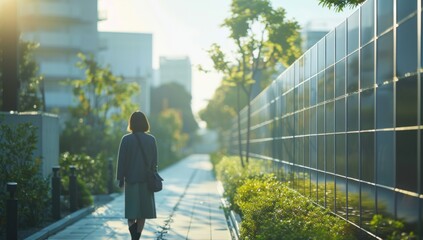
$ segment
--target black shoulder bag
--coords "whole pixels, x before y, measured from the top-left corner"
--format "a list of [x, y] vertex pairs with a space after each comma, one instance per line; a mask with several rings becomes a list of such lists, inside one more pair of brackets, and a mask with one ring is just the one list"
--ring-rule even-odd
[[147, 186], [150, 191], [154, 192], [158, 192], [162, 190], [163, 186], [162, 182], [163, 180], [163, 178], [159, 175], [157, 171], [153, 171], [151, 168], [151, 165], [148, 164], [146, 155], [143, 148], [139, 138], [136, 134], [134, 134], [137, 140], [137, 141], [142, 153], [144, 162], [147, 168]]

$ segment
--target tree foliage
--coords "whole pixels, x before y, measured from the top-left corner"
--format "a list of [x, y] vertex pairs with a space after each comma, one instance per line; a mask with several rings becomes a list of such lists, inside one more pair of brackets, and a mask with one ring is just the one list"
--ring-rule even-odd
[[9, 197], [6, 187], [7, 182], [15, 182], [18, 184], [15, 198], [19, 199], [19, 205], [18, 218], [20, 227], [25, 228], [35, 226], [41, 223], [47, 216], [50, 198], [49, 197], [49, 182], [40, 175], [41, 161], [40, 157], [33, 156], [37, 141], [36, 128], [32, 125], [28, 123], [22, 124], [6, 124], [0, 121], [0, 165], [2, 166], [0, 169], [0, 231], [5, 227], [6, 201]]
[[347, 7], [353, 8], [360, 4], [364, 2], [366, 0], [319, 0], [319, 4], [330, 9], [334, 7], [335, 11], [341, 11]]
[[[232, 120], [237, 116], [236, 109], [237, 95], [236, 89], [226, 85], [221, 85], [216, 89], [214, 94], [211, 99], [210, 99], [206, 108], [200, 111], [199, 115], [201, 119], [207, 123], [207, 128], [217, 130], [223, 132], [230, 129], [232, 125]], [[245, 95], [241, 100], [241, 105], [245, 106], [247, 101]]]
[[167, 108], [161, 112], [157, 115], [151, 118], [151, 132], [156, 138], [157, 143], [159, 151], [159, 168], [164, 168], [164, 167], [176, 162], [181, 157], [181, 153], [180, 149], [184, 147], [186, 142], [188, 138], [188, 135], [182, 131], [182, 126], [183, 126], [181, 114], [178, 110]]
[[195, 119], [191, 107], [191, 95], [187, 92], [183, 86], [177, 83], [167, 83], [169, 84], [164, 84], [156, 88], [152, 89], [151, 96], [151, 115], [156, 116], [161, 115], [162, 111], [169, 108], [177, 110], [181, 113], [182, 127], [182, 132], [189, 134], [193, 134], [198, 128], [198, 124]]
[[[19, 81], [18, 100], [18, 111], [45, 111], [44, 92], [43, 86], [44, 82], [43, 77], [39, 73], [39, 67], [33, 56], [33, 52], [38, 48], [38, 44], [31, 42], [27, 42], [21, 41], [19, 44], [19, 62], [18, 77]], [[3, 93], [3, 79], [0, 71], [0, 97]], [[0, 56], [0, 61], [7, 61]], [[0, 98], [0, 106], [2, 106], [2, 98]]]
[[[219, 44], [213, 44], [208, 52], [213, 62], [215, 70], [224, 74], [224, 81], [226, 85], [237, 87], [237, 102], [239, 146], [239, 150], [242, 164], [243, 164], [240, 133], [241, 135], [239, 111], [241, 107], [240, 102], [240, 92], [244, 93], [249, 101], [253, 96], [252, 91], [253, 84], [260, 84], [261, 81], [270, 81], [264, 77], [269, 77], [275, 69], [276, 64], [288, 65], [301, 55], [300, 44], [299, 24], [294, 20], [287, 20], [284, 8], [273, 8], [269, 0], [233, 0], [231, 6], [231, 16], [225, 19], [222, 26], [228, 29], [230, 33], [230, 38], [234, 43], [236, 47], [235, 51], [231, 53], [225, 53]], [[247, 100], [247, 130], [246, 159], [248, 163], [249, 145], [250, 123], [250, 104]]]
[[139, 91], [139, 86], [135, 83], [127, 83], [120, 77], [115, 76], [108, 67], [102, 67], [94, 60], [93, 56], [86, 57], [85, 55], [79, 53], [80, 61], [77, 66], [85, 70], [86, 79], [69, 81], [73, 88], [74, 95], [78, 103], [75, 107], [70, 108], [71, 115], [61, 136], [61, 152], [69, 151], [71, 153], [85, 153], [93, 157], [102, 152], [109, 156], [114, 156], [121, 136], [126, 126], [128, 116], [138, 108], [136, 104], [132, 102], [132, 96]]

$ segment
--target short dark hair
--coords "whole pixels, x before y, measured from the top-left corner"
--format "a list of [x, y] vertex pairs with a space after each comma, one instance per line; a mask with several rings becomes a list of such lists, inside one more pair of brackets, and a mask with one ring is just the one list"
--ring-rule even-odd
[[148, 120], [146, 116], [143, 112], [139, 111], [135, 111], [137, 112], [132, 113], [128, 122], [128, 131], [133, 132], [149, 132], [150, 128], [150, 126]]

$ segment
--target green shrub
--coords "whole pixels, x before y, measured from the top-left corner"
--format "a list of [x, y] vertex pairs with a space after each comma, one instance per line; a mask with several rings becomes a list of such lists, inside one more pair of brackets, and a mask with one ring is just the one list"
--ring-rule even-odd
[[290, 189], [271, 175], [263, 176], [259, 179], [247, 179], [244, 184], [237, 189], [237, 193], [235, 197], [235, 203], [241, 211], [243, 216], [243, 220], [241, 226], [241, 239], [267, 239], [265, 240], [278, 239], [353, 239], [348, 223], [332, 215], [326, 210], [315, 205], [311, 201]]
[[18, 124], [14, 126], [2, 124], [0, 120], [0, 198], [0, 228], [4, 228], [5, 224], [5, 219], [6, 201], [9, 197], [6, 186], [7, 182], [18, 182], [16, 197], [18, 200], [18, 214], [19, 226], [23, 228], [36, 226], [43, 222], [49, 213], [50, 202], [49, 191], [49, 182], [41, 176], [40, 172], [41, 164], [41, 159], [33, 157], [33, 152], [36, 148], [37, 139], [34, 126], [30, 124]]
[[221, 159], [215, 167], [216, 175], [217, 179], [221, 181], [225, 190], [224, 195], [228, 200], [231, 206], [236, 212], [240, 213], [239, 208], [234, 203], [234, 199], [236, 192], [237, 188], [242, 185], [248, 179], [254, 178], [263, 175], [263, 168], [260, 161], [256, 161], [252, 160], [247, 166], [243, 168], [240, 164], [239, 157], [222, 157]]
[[105, 157], [101, 157], [93, 158], [87, 155], [83, 154], [71, 154], [66, 152], [60, 155], [60, 161], [61, 173], [62, 177], [69, 177], [70, 173], [69, 167], [72, 165], [76, 167], [76, 174], [78, 179], [82, 180], [92, 194], [100, 194], [107, 193], [107, 186], [108, 178], [114, 176], [109, 176], [108, 171], [108, 163]]

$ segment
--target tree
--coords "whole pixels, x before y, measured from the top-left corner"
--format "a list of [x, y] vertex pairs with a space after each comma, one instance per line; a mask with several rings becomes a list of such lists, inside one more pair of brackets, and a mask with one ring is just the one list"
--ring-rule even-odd
[[193, 134], [198, 128], [198, 124], [195, 119], [191, 107], [191, 95], [187, 92], [183, 86], [177, 83], [169, 83], [160, 86], [152, 90], [151, 97], [151, 114], [156, 116], [160, 114], [164, 110], [168, 108], [176, 109], [180, 111], [182, 115], [182, 131], [188, 134]]
[[[31, 42], [27, 42], [21, 41], [19, 44], [19, 65], [18, 76], [20, 85], [18, 93], [18, 111], [45, 111], [45, 101], [43, 85], [43, 77], [39, 75], [39, 67], [37, 63], [34, 59], [32, 53], [38, 48], [38, 44]], [[2, 82], [1, 71], [0, 74], [0, 86], [2, 86]], [[0, 88], [0, 94], [3, 95], [3, 90], [4, 89]], [[0, 98], [0, 107], [2, 104], [2, 98]], [[0, 61], [2, 58], [0, 55]]]
[[132, 96], [139, 91], [139, 86], [135, 83], [125, 83], [122, 78], [114, 75], [108, 67], [102, 67], [94, 60], [93, 56], [86, 57], [84, 54], [77, 54], [81, 60], [77, 65], [82, 69], [85, 69], [86, 78], [79, 80], [73, 80], [69, 83], [73, 86], [73, 91], [79, 105], [70, 108], [71, 117], [66, 123], [66, 129], [62, 132], [61, 147], [61, 152], [68, 151], [71, 153], [86, 153], [93, 157], [101, 151], [111, 151], [110, 154], [114, 154], [109, 145], [118, 146], [117, 139], [122, 135], [115, 132], [125, 128], [128, 117], [134, 111], [138, 108], [136, 104], [132, 102]]
[[[241, 140], [240, 117], [240, 96], [241, 92], [245, 94], [248, 100], [252, 99], [252, 86], [262, 80], [260, 77], [270, 76], [270, 72], [274, 71], [275, 65], [279, 63], [288, 65], [301, 55], [300, 45], [301, 41], [299, 31], [300, 27], [296, 21], [286, 19], [286, 11], [282, 8], [273, 8], [269, 0], [233, 0], [231, 6], [231, 16], [226, 18], [222, 26], [228, 29], [230, 33], [230, 37], [234, 42], [236, 46], [235, 52], [230, 54], [224, 53], [219, 44], [213, 44], [208, 52], [214, 64], [214, 68], [219, 72], [224, 73], [224, 83], [237, 88], [237, 111], [239, 152], [241, 163], [244, 166]], [[247, 124], [246, 161], [248, 164], [249, 154], [250, 137], [251, 113], [250, 102], [251, 101], [247, 101]], [[230, 55], [234, 57], [231, 61], [229, 58]]]
[[335, 11], [342, 11], [344, 8], [349, 7], [351, 8], [356, 6], [364, 2], [366, 0], [319, 0], [319, 4], [330, 9], [334, 7]]
[[179, 149], [183, 148], [188, 138], [187, 134], [182, 132], [182, 120], [181, 115], [179, 111], [175, 109], [167, 108], [151, 119], [151, 130], [156, 138], [160, 156], [159, 155], [160, 160], [159, 163], [161, 168], [162, 168], [176, 162], [175, 161], [181, 157], [177, 154], [180, 152]]

